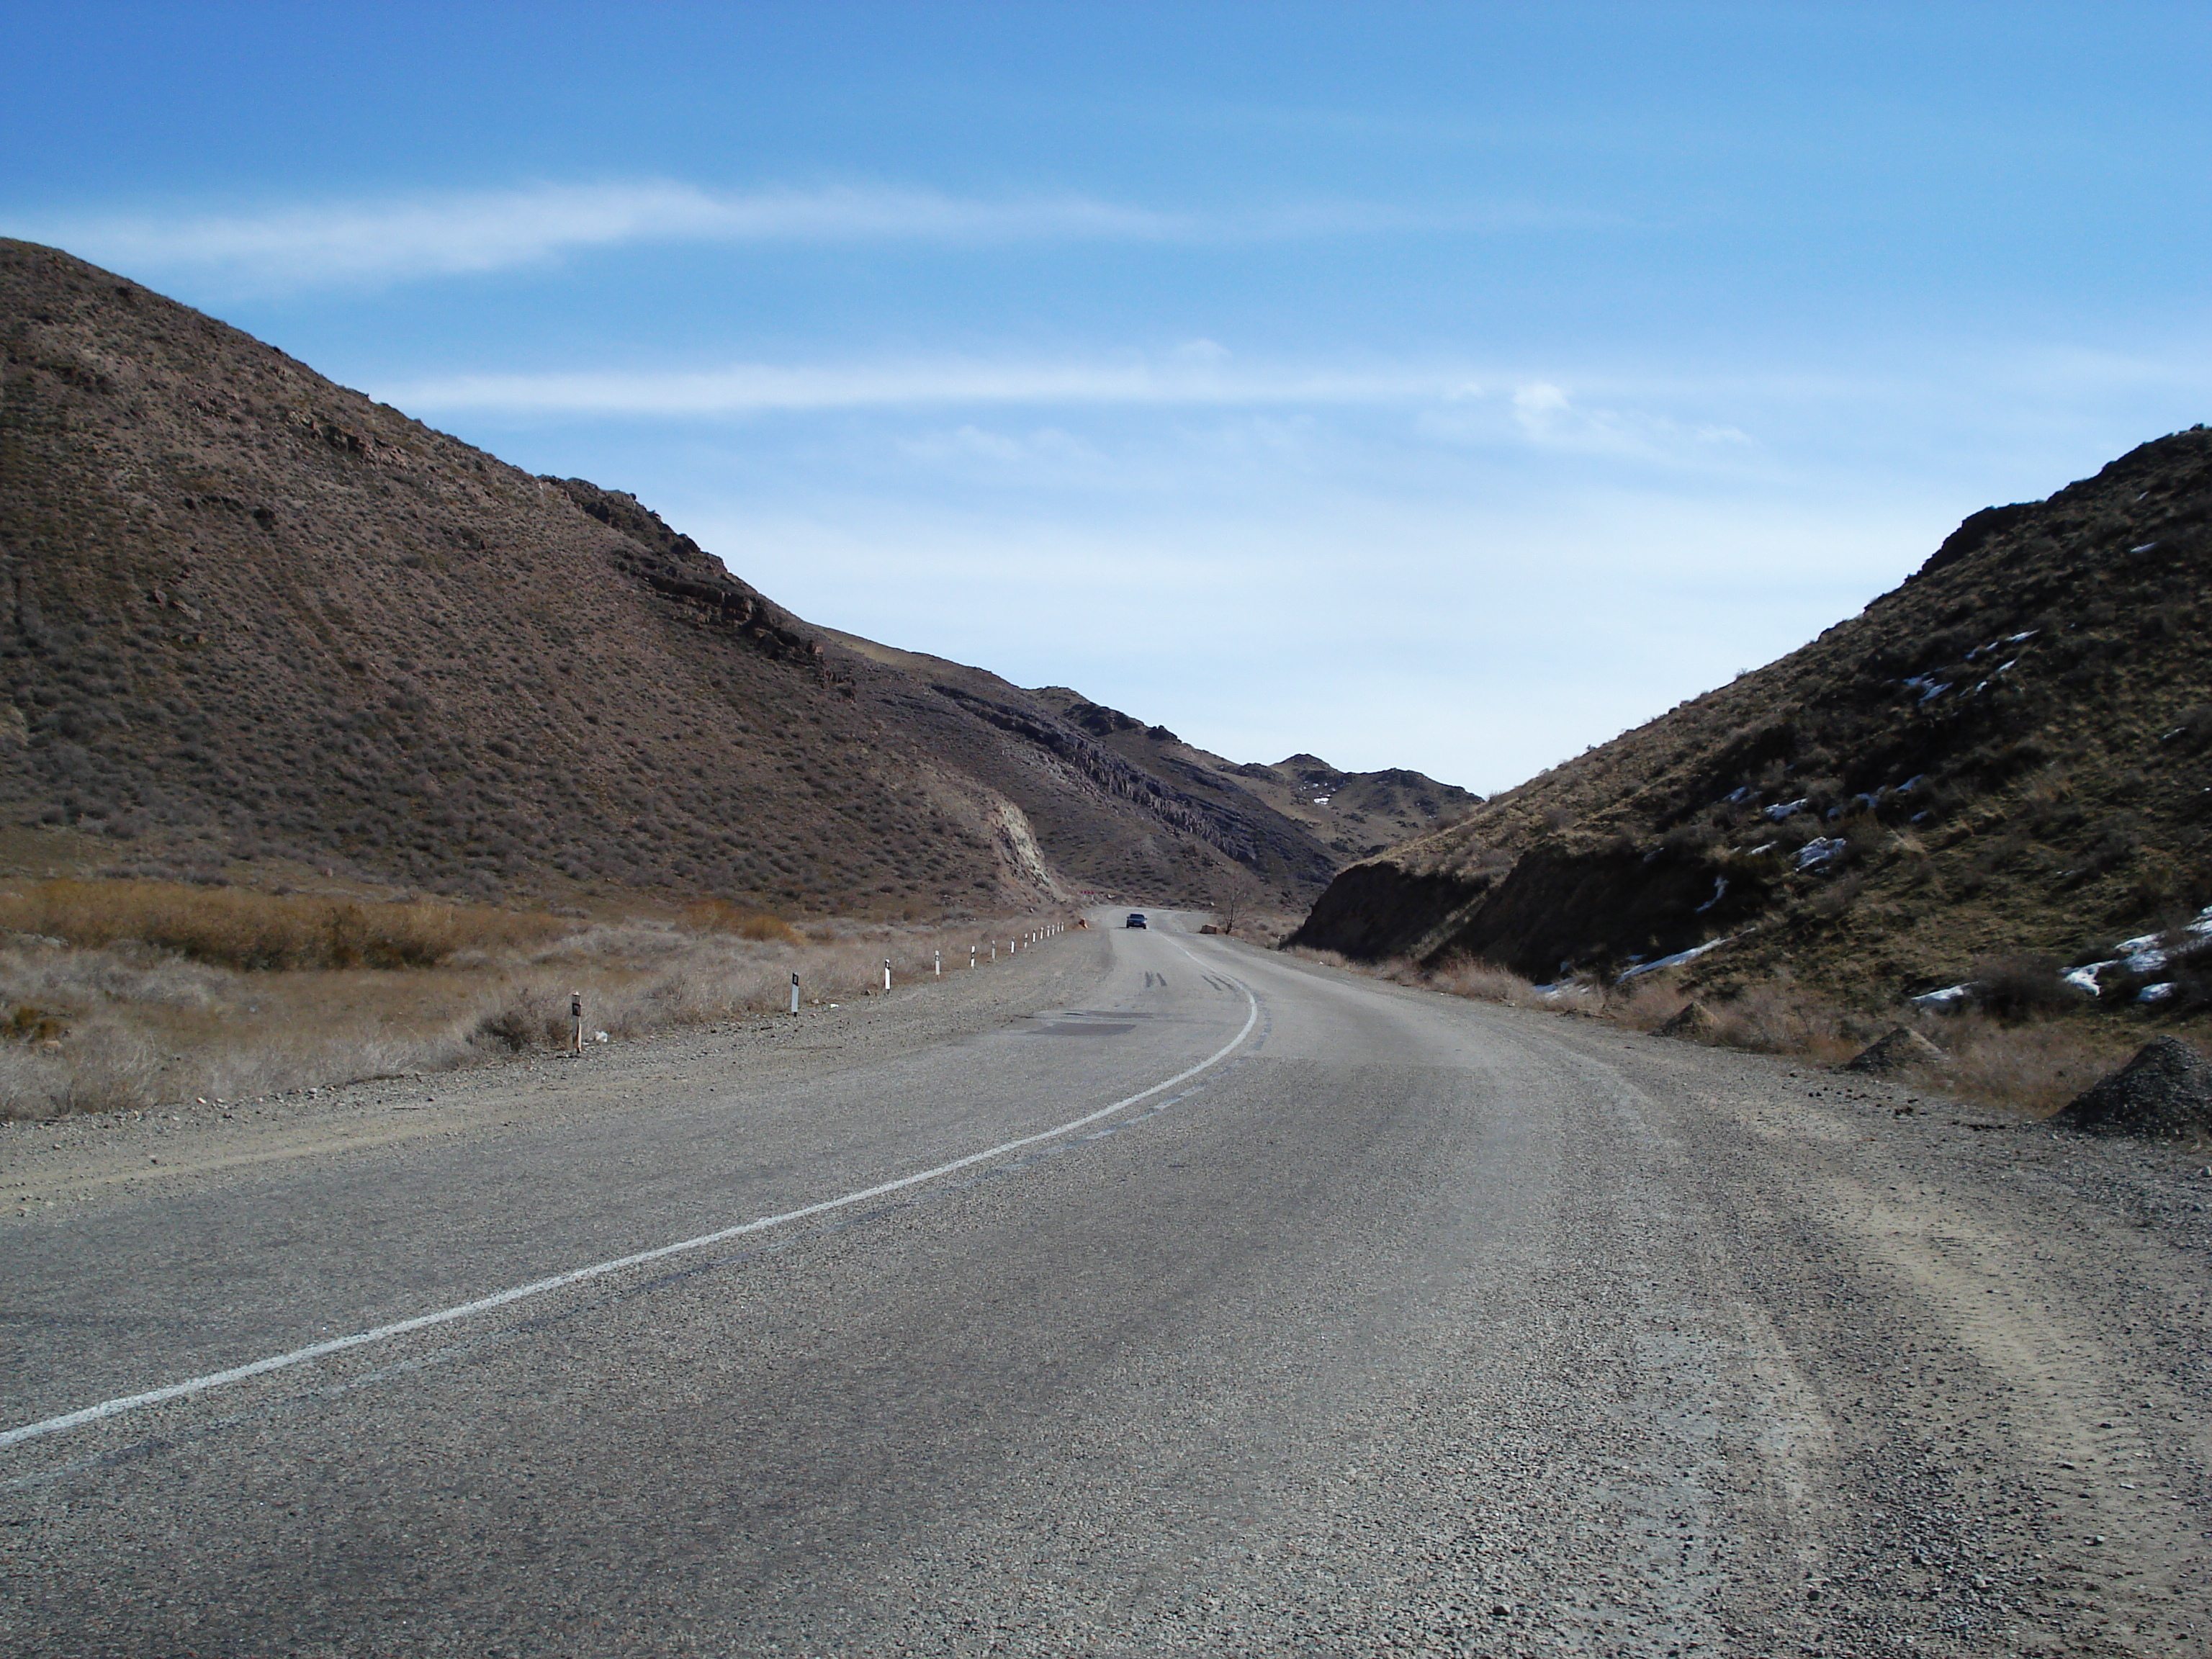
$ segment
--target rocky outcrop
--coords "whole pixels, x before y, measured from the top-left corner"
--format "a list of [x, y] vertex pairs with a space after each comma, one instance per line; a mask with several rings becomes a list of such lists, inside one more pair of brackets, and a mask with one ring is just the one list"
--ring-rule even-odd
[[[1790, 654], [1346, 869], [1316, 903], [1296, 942], [1361, 957], [1480, 956], [1546, 979], [1561, 966], [1614, 973], [1700, 950], [1680, 966], [1690, 983], [1720, 997], [1776, 973], [1869, 1008], [1969, 981], [1983, 957], [2051, 958], [2059, 969], [2111, 964], [2115, 940], [2149, 933], [2212, 900], [2212, 821], [2204, 786], [2212, 750], [2212, 637], [2202, 625], [2212, 599], [2212, 432], [2200, 426], [2148, 443], [2043, 501], [1990, 508], [1969, 517], [1909, 580]], [[2154, 985], [2073, 975], [2102, 1006], [2178, 1018], [2212, 1007], [2212, 975], [2176, 970]]]

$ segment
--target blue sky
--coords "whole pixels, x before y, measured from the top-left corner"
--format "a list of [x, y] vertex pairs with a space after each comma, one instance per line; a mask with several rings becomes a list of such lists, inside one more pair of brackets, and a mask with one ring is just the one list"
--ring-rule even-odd
[[1800, 643], [1900, 580], [1970, 510], [2045, 494], [2146, 439], [2212, 416], [2211, 12], [2179, 5], [884, 5], [7, 6], [15, 76], [1, 114], [0, 229], [66, 246], [240, 325], [326, 373], [527, 467], [629, 489], [808, 619], [987, 666], [1024, 684], [1068, 684], [1241, 761], [1310, 750], [1351, 768], [1411, 765], [1485, 791], [1502, 787]]

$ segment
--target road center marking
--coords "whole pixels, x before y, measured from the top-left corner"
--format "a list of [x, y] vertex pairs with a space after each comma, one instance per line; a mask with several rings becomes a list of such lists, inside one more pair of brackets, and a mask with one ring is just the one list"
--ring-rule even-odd
[[1060, 1126], [1008, 1141], [916, 1173], [780, 1214], [754, 1219], [683, 1241], [556, 1274], [450, 1308], [319, 1343], [142, 1393], [113, 1399], [70, 1413], [0, 1431], [0, 1449], [183, 1397], [483, 1313], [629, 1268], [872, 1200], [1072, 1132], [1140, 1103], [1216, 1066], [1243, 1043], [1259, 1019], [1259, 1005], [1249, 988], [1237, 984], [1248, 1004], [1248, 1017], [1235, 1038], [1212, 1054], [1175, 1076]]

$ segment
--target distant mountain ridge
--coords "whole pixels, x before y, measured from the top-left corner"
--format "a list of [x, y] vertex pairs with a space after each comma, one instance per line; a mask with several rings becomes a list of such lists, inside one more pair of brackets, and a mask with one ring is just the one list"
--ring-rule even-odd
[[1119, 750], [1042, 699], [975, 670], [914, 672], [791, 615], [629, 495], [581, 481], [534, 477], [322, 377], [249, 336], [54, 249], [0, 240], [0, 823], [45, 829], [98, 866], [238, 878], [328, 869], [374, 882], [489, 896], [606, 890], [714, 894], [790, 910], [915, 911], [1053, 902], [1097, 887], [1154, 902], [1200, 902], [1235, 886], [1303, 902], [1343, 861], [1335, 848], [1254, 789], [1221, 789]]
[[[1800, 649], [1486, 802], [1454, 824], [1347, 867], [1318, 901], [1294, 941], [1366, 957], [1491, 958], [1542, 981], [1576, 969], [1610, 973], [1708, 946], [1684, 971], [1719, 994], [1778, 970], [1873, 1004], [1966, 981], [1988, 959], [2021, 954], [2057, 966], [2094, 962], [2118, 939], [2178, 925], [2212, 899], [2212, 653], [2204, 638], [2212, 565], [2212, 434], [2201, 426], [2144, 445], [2044, 501], [1990, 508], [1969, 517], [1911, 579]], [[2198, 1005], [2191, 991], [2159, 993], [2174, 1010]]]

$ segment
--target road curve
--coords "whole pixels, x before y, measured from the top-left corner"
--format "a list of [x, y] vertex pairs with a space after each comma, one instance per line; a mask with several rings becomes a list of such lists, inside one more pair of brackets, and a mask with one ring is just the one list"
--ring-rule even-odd
[[[990, 974], [908, 988], [858, 1021], [640, 1046], [660, 1071], [585, 1066], [389, 1085], [321, 1139], [277, 1121], [161, 1145], [179, 1179], [124, 1183], [125, 1152], [16, 1181], [96, 1200], [23, 1206], [0, 1231], [3, 1430], [0, 1491], [7, 1650], [82, 1655], [1355, 1652], [1395, 1645], [1486, 1653], [2179, 1653], [2205, 1647], [2211, 1502], [2205, 1180], [2179, 1157], [2032, 1133], [1790, 1066], [1413, 992], [1202, 937], [1168, 926], [1065, 934]], [[72, 1420], [180, 1383], [190, 1391]]]

